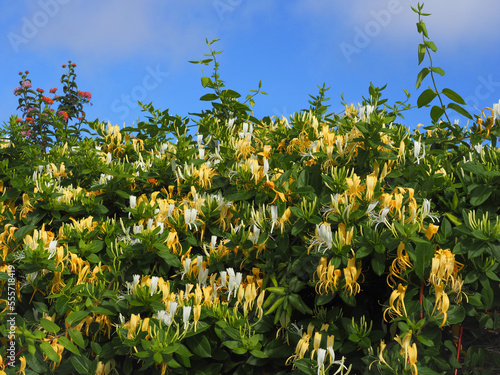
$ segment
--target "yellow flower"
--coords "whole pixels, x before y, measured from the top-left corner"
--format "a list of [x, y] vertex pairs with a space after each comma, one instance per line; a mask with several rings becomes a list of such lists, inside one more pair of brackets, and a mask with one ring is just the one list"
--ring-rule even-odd
[[376, 174], [371, 174], [366, 177], [366, 189], [365, 198], [369, 203], [373, 198], [374, 190], [378, 179]]
[[[380, 345], [378, 359], [378, 364], [382, 363], [386, 366], [390, 368], [392, 371], [392, 368], [386, 361], [383, 356], [383, 351], [385, 350], [386, 346], [385, 342], [381, 340]], [[376, 360], [372, 362], [369, 367], [369, 370], [371, 370], [371, 365], [372, 367], [373, 363], [377, 362], [377, 360]]]
[[408, 364], [411, 369], [413, 375], [418, 375], [418, 369], [416, 364], [417, 362], [417, 349], [416, 342], [410, 345], [412, 333], [411, 329], [402, 340], [397, 334], [394, 340], [400, 344], [402, 348], [400, 354], [405, 356], [405, 369], [408, 369]]
[[361, 193], [365, 190], [365, 186], [361, 186], [361, 181], [360, 177], [355, 174], [354, 172], [352, 178], [346, 178], [346, 181], [349, 191], [348, 193], [350, 198], [351, 203], [353, 203], [356, 199], [361, 197]]
[[435, 291], [436, 301], [431, 315], [433, 315], [436, 309], [440, 310], [439, 314], [435, 316], [436, 318], [443, 315], [443, 321], [440, 326], [440, 328], [443, 327], [447, 319], [447, 313], [450, 304], [448, 295], [444, 290], [444, 284], [440, 284], [434, 285]]
[[20, 367], [17, 373], [19, 374], [22, 373], [22, 375], [25, 375], [26, 363], [26, 358], [24, 356], [20, 356], [19, 359], [20, 363]]
[[402, 316], [404, 312], [405, 317], [407, 314], [404, 302], [405, 293], [406, 293], [407, 286], [403, 286], [402, 284], [398, 284], [398, 289], [392, 292], [390, 298], [389, 307], [384, 312], [384, 320], [387, 321], [386, 316], [387, 311], [392, 319], [395, 316]]
[[439, 226], [437, 226], [431, 223], [429, 223], [429, 225], [425, 235], [428, 240], [431, 240], [437, 233], [439, 229]]
[[393, 288], [395, 287], [395, 281], [394, 277], [395, 277], [401, 280], [406, 281], [401, 275], [407, 268], [411, 268], [413, 266], [407, 253], [405, 249], [405, 245], [401, 241], [397, 249], [397, 258], [394, 259], [390, 268], [389, 273], [387, 277], [387, 284]]
[[201, 305], [198, 304], [193, 306], [193, 316], [194, 326], [194, 330], [196, 333], [197, 325], [197, 324], [199, 320], [201, 313]]
[[361, 289], [359, 284], [357, 281], [361, 273], [361, 262], [358, 263], [356, 267], [356, 260], [354, 256], [353, 258], [349, 259], [347, 267], [344, 270], [345, 284], [344, 289], [348, 289], [351, 296], [359, 293]]
[[457, 295], [456, 298], [457, 302], [461, 301], [462, 292], [461, 290], [463, 282], [458, 273], [463, 267], [463, 265], [455, 260], [455, 255], [448, 249], [440, 249], [435, 252], [431, 267], [431, 272], [429, 278], [429, 282], [435, 286], [444, 283]]

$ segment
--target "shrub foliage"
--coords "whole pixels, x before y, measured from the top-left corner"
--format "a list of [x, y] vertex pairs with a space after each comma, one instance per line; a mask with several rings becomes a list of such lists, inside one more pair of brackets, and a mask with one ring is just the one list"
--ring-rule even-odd
[[[0, 281], [1, 289], [0, 312], [2, 339], [0, 373], [51, 374], [133, 374], [138, 373], [245, 374], [326, 373], [445, 374], [460, 368], [466, 373], [496, 371], [500, 365], [486, 345], [473, 345], [477, 337], [490, 340], [488, 333], [498, 332], [500, 239], [498, 212], [500, 173], [500, 150], [495, 146], [498, 135], [497, 106], [489, 117], [483, 111], [469, 128], [439, 120], [446, 110], [460, 108], [461, 96], [448, 89], [418, 99], [423, 106], [442, 93], [458, 104], [435, 108], [430, 125], [411, 130], [396, 121], [401, 111], [409, 108], [400, 102], [391, 107], [382, 96], [383, 89], [370, 85], [370, 97], [358, 106], [348, 105], [342, 114], [327, 114], [325, 87], [310, 102], [310, 108], [286, 118], [254, 118], [250, 110], [258, 88], [241, 103], [237, 92], [226, 89], [218, 74], [217, 53], [210, 46], [209, 58], [195, 63], [216, 65], [212, 77], [202, 77], [202, 84], [213, 92], [201, 98], [213, 102], [213, 109], [198, 114], [196, 134], [188, 132], [189, 120], [142, 103], [147, 119], [128, 129], [96, 122], [88, 123], [95, 137], [76, 140], [71, 133], [73, 147], [60, 139], [45, 151], [46, 143], [5, 141], [0, 151]], [[12, 341], [16, 358], [8, 357]]]

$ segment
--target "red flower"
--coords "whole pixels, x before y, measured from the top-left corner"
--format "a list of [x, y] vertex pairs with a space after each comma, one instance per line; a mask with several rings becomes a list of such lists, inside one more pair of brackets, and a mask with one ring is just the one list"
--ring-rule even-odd
[[25, 74], [29, 74], [29, 70], [28, 72], [26, 69]]
[[44, 90], [40, 88], [38, 88], [35, 90], [41, 93], [44, 93]]
[[33, 123], [33, 121], [34, 123], [33, 118], [29, 117], [26, 117], [26, 121], [27, 121], [31, 123]]
[[23, 121], [23, 119], [19, 118], [17, 118], [16, 121], [18, 123]]
[[68, 114], [66, 114], [68, 113], [64, 111], [60, 111], [56, 114], [59, 116], [62, 116], [64, 121], [67, 121], [69, 118]]
[[78, 91], [78, 95], [84, 99], [84, 100], [89, 101], [90, 101], [91, 97], [91, 93], [90, 92]]
[[62, 68], [66, 68], [66, 64], [64, 64], [63, 63]]
[[43, 95], [43, 99], [48, 105], [52, 105], [53, 104], [53, 100], [51, 98], [44, 96]]
[[50, 88], [50, 93], [55, 93], [57, 90], [57, 88], [52, 88], [51, 90]]

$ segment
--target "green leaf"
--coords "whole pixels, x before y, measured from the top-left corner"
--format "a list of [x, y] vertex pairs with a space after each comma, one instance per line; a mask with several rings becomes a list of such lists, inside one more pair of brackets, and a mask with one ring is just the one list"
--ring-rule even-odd
[[162, 353], [156, 352], [153, 357], [153, 358], [157, 364], [161, 363], [163, 362], [163, 358], [161, 354]]
[[432, 71], [442, 76], [446, 75], [445, 74], [444, 70], [438, 67], [431, 67], [431, 71]]
[[421, 279], [423, 279], [425, 275], [426, 267], [430, 267], [434, 253], [434, 246], [430, 243], [417, 243], [415, 249], [414, 253], [415, 261], [414, 270], [416, 275]]
[[385, 253], [383, 254], [377, 253], [375, 252], [373, 257], [371, 261], [371, 264], [374, 272], [379, 276], [380, 276], [384, 273], [385, 269], [385, 262], [386, 258]]
[[450, 324], [458, 324], [462, 322], [465, 318], [466, 313], [465, 312], [465, 308], [464, 310], [463, 306], [452, 305], [448, 311], [447, 314], [447, 323]]
[[83, 319], [90, 313], [86, 311], [74, 311], [67, 316], [66, 320], [67, 324], [72, 325], [76, 323], [78, 323]]
[[419, 44], [418, 49], [418, 65], [420, 65], [424, 59], [425, 55], [425, 50], [426, 52], [425, 45], [421, 44]]
[[460, 104], [465, 105], [466, 103], [462, 97], [459, 94], [452, 90], [447, 88], [444, 88], [442, 91], [443, 94], [453, 101]]
[[206, 336], [198, 335], [199, 336], [194, 336], [189, 338], [188, 341], [189, 346], [192, 352], [202, 358], [211, 358], [212, 355], [211, 350], [211, 346]]
[[429, 73], [431, 71], [427, 68], [423, 68], [418, 74], [417, 78], [416, 87], [418, 89], [420, 87], [423, 80]]
[[204, 88], [208, 86], [211, 82], [210, 78], [208, 77], [202, 77], [201, 80], [202, 85]]
[[40, 321], [40, 323], [45, 330], [51, 333], [57, 334], [60, 330], [60, 328], [58, 325], [51, 321], [45, 318], [41, 318]]
[[265, 353], [259, 350], [251, 350], [250, 353], [252, 355], [255, 357], [260, 358], [268, 358], [268, 355]]
[[58, 340], [59, 343], [65, 348], [71, 352], [77, 355], [80, 355], [80, 353], [78, 349], [68, 338], [64, 336], [60, 336]]
[[454, 103], [450, 103], [446, 106], [449, 108], [454, 110], [461, 115], [470, 119], [472, 119], [472, 115], [466, 110], [462, 107]]
[[431, 88], [427, 89], [422, 92], [417, 100], [417, 104], [418, 108], [425, 106], [431, 102], [437, 95]]
[[308, 375], [315, 375], [316, 373], [314, 369], [315, 365], [315, 362], [307, 358], [303, 358], [298, 360], [293, 362], [293, 363], [299, 370]]
[[85, 375], [89, 375], [91, 374], [89, 370], [90, 368], [91, 362], [87, 357], [83, 356], [79, 355], [81, 356], [71, 356], [70, 359], [71, 363], [75, 369], [79, 374]]
[[14, 236], [16, 242], [18, 242], [22, 239], [27, 235], [33, 231], [36, 227], [37, 226], [31, 225], [26, 225], [22, 227], [21, 227], [15, 231]]
[[81, 333], [81, 332], [75, 329], [69, 331], [69, 334], [71, 338], [79, 347], [84, 349], [86, 346], [85, 347], [85, 342]]
[[492, 194], [494, 190], [492, 186], [486, 185], [481, 185], [474, 188], [471, 192], [470, 196], [471, 194], [470, 203], [474, 206], [478, 206], [485, 202], [491, 195]]
[[443, 108], [439, 106], [433, 106], [430, 112], [430, 115], [433, 122], [437, 122], [445, 112]]
[[[429, 38], [425, 23], [423, 21], [419, 21], [417, 24], [417, 29], [419, 33], [423, 33], [423, 35], [427, 38]], [[418, 13], [419, 12], [412, 8], [414, 11]]]
[[437, 48], [434, 43], [435, 42], [429, 41], [424, 41], [426, 47], [430, 49], [434, 52], [438, 51], [437, 50]]
[[201, 101], [210, 101], [217, 100], [219, 98], [216, 94], [208, 93], [210, 94], [206, 94], [201, 97], [200, 98]]
[[52, 361], [56, 363], [59, 363], [60, 361], [59, 355], [58, 355], [48, 342], [43, 342], [40, 344], [40, 348], [45, 355]]
[[237, 92], [233, 90], [227, 89], [223, 91], [224, 96], [228, 98], [236, 98], [234, 99], [241, 97], [241, 95]]

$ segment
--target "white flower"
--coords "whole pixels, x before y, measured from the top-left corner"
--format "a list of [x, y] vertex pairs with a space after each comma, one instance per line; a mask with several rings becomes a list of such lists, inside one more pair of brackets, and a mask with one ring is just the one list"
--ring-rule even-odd
[[184, 211], [184, 215], [185, 225], [186, 223], [190, 230], [192, 229], [191, 226], [192, 224], [196, 229], [197, 230], [198, 229], [196, 224], [195, 222], [197, 218], [197, 213], [198, 213], [196, 208], [190, 209], [186, 208]]
[[324, 369], [324, 361], [326, 353], [326, 350], [322, 348], [319, 348], [317, 351], [317, 357], [318, 371], [318, 375], [322, 374], [321, 373], [321, 370]]
[[390, 224], [386, 217], [390, 210], [390, 207], [386, 205], [382, 210], [382, 212], [378, 215], [374, 214], [371, 216], [372, 222], [375, 222], [376, 224], [375, 229], [377, 229], [378, 225], [382, 223], [386, 224], [389, 228]]
[[136, 274], [134, 275], [133, 276], [133, 285], [134, 287], [138, 285], [140, 281], [140, 275]]
[[359, 120], [363, 120], [367, 119], [374, 110], [375, 107], [371, 105], [368, 105], [364, 106], [359, 106], [359, 112], [358, 116]]
[[223, 288], [224, 286], [225, 288], [227, 281], [227, 272], [225, 271], [220, 271], [221, 284]]
[[184, 270], [181, 275], [181, 280], [183, 280], [185, 274], [187, 274], [190, 268], [191, 258], [186, 258], [184, 264]]
[[159, 277], [155, 276], [154, 275], [151, 279], [151, 288], [150, 295], [152, 296], [156, 291], [158, 285]]
[[348, 370], [348, 373], [346, 375], [350, 372], [350, 368], [351, 366], [348, 368], [346, 367], [344, 363], [345, 361], [345, 357], [341, 357], [343, 358], [340, 360], [335, 361], [335, 354], [332, 346], [328, 346], [327, 349], [327, 350], [331, 357], [330, 362], [330, 364], [335, 364], [339, 365], [339, 367], [337, 371], [336, 371], [334, 375], [337, 374], [342, 371], [342, 367], [347, 370]]
[[484, 146], [482, 144], [478, 144], [473, 146], [477, 153], [480, 154], [481, 154], [482, 151]]
[[228, 302], [233, 293], [235, 298], [237, 295], [238, 289], [241, 282], [242, 277], [242, 273], [240, 272], [235, 273], [233, 268], [228, 268], [227, 271], [228, 276], [229, 274], [228, 289]]
[[315, 235], [311, 241], [310, 247], [317, 246], [317, 251], [320, 252], [322, 251], [323, 253], [327, 250], [332, 248], [333, 241], [333, 237], [332, 230], [330, 225], [325, 223], [316, 224], [316, 228]]
[[366, 213], [371, 216], [374, 210], [377, 206], [379, 203], [378, 201], [375, 201], [371, 202], [368, 206], [367, 211]]
[[251, 140], [253, 131], [253, 125], [245, 122], [243, 125], [242, 132], [239, 132], [239, 137], [242, 139], [247, 137], [248, 136], [249, 136], [249, 140]]
[[201, 256], [197, 256], [198, 276], [198, 281], [200, 286], [206, 286], [206, 282], [208, 277], [208, 269], [203, 266], [203, 257]]
[[494, 117], [493, 121], [500, 117], [500, 99], [499, 102], [493, 104], [493, 113]]
[[274, 205], [273, 206], [269, 206], [269, 209], [271, 217], [271, 223], [272, 223], [270, 232], [272, 233], [275, 225], [280, 223], [278, 216], [278, 207]]
[[52, 240], [49, 244], [49, 250], [50, 254], [48, 258], [49, 259], [50, 259], [54, 256], [56, 252], [57, 246], [58, 241], [56, 240]]
[[167, 215], [167, 217], [171, 217], [174, 209], [175, 207], [175, 205], [173, 204], [169, 204]]
[[190, 306], [183, 306], [183, 315], [184, 329], [186, 330], [188, 326], [189, 322], [189, 319], [192, 307]]
[[[424, 145], [419, 141], [414, 141], [414, 157], [416, 158], [417, 162], [418, 165], [421, 159], [422, 161], [425, 157], [425, 145]], [[420, 155], [421, 149], [422, 151], [422, 155]]]
[[264, 156], [263, 165], [263, 175], [266, 176], [266, 179], [269, 180], [268, 174], [269, 168], [269, 163], [267, 158], [265, 157]]
[[137, 204], [137, 197], [133, 195], [131, 195], [129, 196], [130, 208], [135, 208]]
[[260, 230], [255, 224], [253, 227], [253, 232], [249, 235], [248, 239], [252, 241], [254, 245], [258, 245], [257, 244], [260, 234], [261, 231]]
[[438, 219], [436, 215], [430, 213], [431, 204], [431, 200], [427, 199], [424, 199], [423, 201], [422, 212], [422, 220], [426, 218], [427, 217], [431, 218], [432, 222], [434, 223], [436, 219], [438, 222]]

